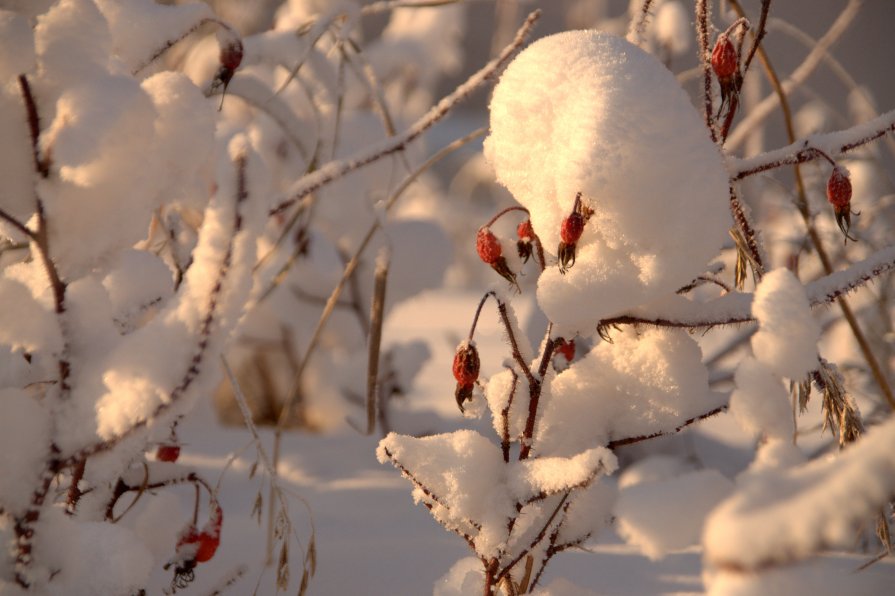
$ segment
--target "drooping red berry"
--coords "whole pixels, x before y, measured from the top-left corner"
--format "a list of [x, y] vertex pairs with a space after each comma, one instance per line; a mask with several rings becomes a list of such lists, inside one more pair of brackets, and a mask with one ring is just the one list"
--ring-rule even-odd
[[198, 547], [196, 551], [195, 558], [195, 562], [205, 562], [211, 559], [219, 546], [223, 518], [222, 511], [218, 503], [214, 501], [211, 507], [210, 518], [201, 531], [198, 536]]
[[477, 349], [473, 343], [469, 342], [463, 342], [458, 347], [454, 359], [452, 368], [454, 376], [457, 382], [455, 393], [455, 398], [462, 413], [464, 409], [464, 403], [472, 399], [473, 390], [475, 383], [478, 378], [480, 369], [480, 361]]
[[535, 236], [532, 225], [530, 220], [526, 220], [517, 225], [517, 235], [520, 240], [532, 240]]
[[719, 80], [723, 81], [731, 78], [737, 72], [738, 66], [738, 55], [735, 47], [727, 35], [722, 34], [717, 39], [711, 55], [711, 64], [712, 68]]
[[466, 386], [473, 385], [478, 378], [480, 369], [480, 360], [478, 352], [474, 344], [469, 342], [463, 342], [458, 348], [455, 354], [453, 365], [453, 374], [458, 384]]
[[[827, 184], [826, 192], [829, 203], [833, 206], [835, 218], [838, 226], [844, 235], [846, 243], [848, 239], [855, 240], [849, 233], [851, 224], [851, 218], [852, 214], [851, 207], [852, 187], [848, 170], [837, 164], [833, 169]], [[860, 215], [856, 213], [853, 215]]]
[[581, 213], [576, 211], [564, 219], [561, 225], [561, 239], [564, 244], [575, 244], [580, 238], [584, 230], [585, 220]]
[[502, 248], [500, 242], [490, 230], [488, 227], [483, 227], [478, 230], [476, 241], [476, 248], [479, 256], [482, 261], [489, 265], [499, 274], [512, 284], [518, 288], [515, 273], [510, 269], [508, 264], [502, 254]]
[[828, 201], [837, 211], [850, 209], [850, 204], [852, 193], [852, 187], [848, 171], [840, 165], [834, 167], [830, 177], [828, 180], [826, 190]]
[[156, 453], [156, 460], [164, 462], [176, 462], [179, 457], [181, 449], [179, 445], [173, 444], [163, 444], [158, 446]]
[[219, 61], [224, 68], [234, 71], [240, 66], [243, 56], [243, 47], [240, 39], [231, 39], [220, 48]]
[[476, 241], [476, 249], [481, 260], [487, 264], [494, 265], [502, 255], [502, 250], [500, 242], [490, 230], [489, 228], [484, 227], [478, 230]]

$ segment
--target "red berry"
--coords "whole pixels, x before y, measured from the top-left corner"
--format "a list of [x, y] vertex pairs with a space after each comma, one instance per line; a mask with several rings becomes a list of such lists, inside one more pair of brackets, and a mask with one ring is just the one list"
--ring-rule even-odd
[[206, 562], [213, 557], [220, 543], [220, 536], [218, 535], [209, 534], [203, 531], [198, 537], [198, 547], [195, 556], [195, 561], [200, 563], [202, 562]]
[[526, 220], [517, 225], [517, 235], [520, 240], [529, 240], [533, 239], [535, 235], [530, 220]]
[[458, 348], [453, 361], [453, 374], [458, 384], [463, 387], [471, 387], [478, 378], [480, 369], [480, 359], [477, 350], [473, 343], [464, 342]]
[[172, 444], [163, 444], [158, 446], [156, 454], [156, 458], [158, 461], [169, 462], [175, 462], [178, 460], [180, 453], [180, 446]]
[[848, 171], [839, 165], [835, 166], [827, 183], [826, 192], [829, 203], [834, 207], [837, 213], [849, 210], [852, 193], [852, 186], [850, 180]]
[[727, 35], [720, 35], [717, 39], [711, 55], [711, 65], [715, 73], [719, 80], [724, 80], [728, 79], [734, 75], [738, 68], [738, 58], [737, 51]]
[[567, 361], [571, 362], [575, 355], [575, 344], [574, 340], [565, 340], [561, 338], [557, 341], [555, 348], [555, 352], [563, 355]]
[[492, 265], [501, 257], [502, 253], [501, 244], [491, 231], [486, 226], [478, 231], [476, 241], [476, 248], [481, 260], [487, 264]]
[[584, 230], [585, 220], [582, 214], [577, 211], [575, 211], [563, 220], [561, 227], [561, 238], [562, 242], [568, 245], [573, 245], [579, 240]]
[[237, 39], [229, 42], [220, 49], [219, 61], [224, 68], [234, 71], [240, 66], [243, 56], [243, 50], [242, 43]]

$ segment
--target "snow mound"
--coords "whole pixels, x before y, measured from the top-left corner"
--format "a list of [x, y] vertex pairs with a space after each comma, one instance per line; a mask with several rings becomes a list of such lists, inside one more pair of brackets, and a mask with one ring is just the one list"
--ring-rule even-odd
[[571, 213], [577, 192], [581, 192], [584, 206], [594, 211], [577, 246], [577, 262], [566, 275], [551, 266], [541, 275], [537, 300], [551, 321], [574, 330], [591, 329], [601, 319], [676, 290], [701, 273], [706, 263], [720, 250], [729, 222], [727, 211], [727, 177], [720, 152], [711, 141], [702, 121], [671, 73], [656, 58], [624, 40], [598, 31], [573, 31], [550, 36], [533, 43], [510, 64], [495, 89], [491, 105], [491, 129], [484, 151], [500, 182], [531, 212], [531, 221], [547, 252], [556, 256], [562, 219]]
[[751, 311], [759, 323], [759, 330], [751, 340], [753, 351], [758, 359], [779, 374], [794, 380], [799, 380], [818, 366], [816, 345], [820, 337], [820, 328], [811, 313], [805, 288], [789, 270], [780, 268], [768, 273], [757, 286]]

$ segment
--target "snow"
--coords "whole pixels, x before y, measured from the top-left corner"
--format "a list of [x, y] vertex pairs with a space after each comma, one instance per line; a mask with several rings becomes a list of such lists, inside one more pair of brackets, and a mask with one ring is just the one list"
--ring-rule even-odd
[[[5, 140], [0, 145], [0, 205], [7, 213], [23, 222], [27, 220], [35, 207], [32, 182], [29, 178], [18, 174], [33, 168], [33, 161], [29, 133], [25, 116], [25, 109], [18, 90], [14, 88], [0, 87], [0, 135]], [[4, 220], [0, 220], [0, 230], [6, 235], [24, 240], [20, 232], [16, 231]], [[0, 49], [0, 57], [4, 53]]]
[[125, 64], [128, 71], [134, 71], [143, 65], [171, 40], [177, 40], [202, 20], [214, 16], [208, 5], [200, 2], [192, 2], [176, 5], [159, 4], [150, 0], [95, 0], [99, 9], [107, 20], [110, 32], [113, 52]]
[[[37, 487], [43, 460], [48, 455], [50, 440], [50, 417], [44, 406], [35, 398], [18, 389], [8, 388], [0, 390], [0, 401], [3, 405], [3, 414], [0, 418], [0, 477], [4, 478], [0, 486], [0, 501], [7, 510], [19, 515], [28, 507], [33, 490]], [[28, 449], [22, 450], [21, 445], [29, 445]]]
[[[862, 241], [835, 253], [841, 271], [804, 285], [785, 270], [772, 271], [751, 293], [702, 288], [677, 296], [674, 291], [707, 270], [728, 281], [729, 251], [726, 179], [744, 164], [764, 168], [773, 151], [746, 162], [720, 155], [684, 92], [658, 61], [622, 40], [594, 31], [560, 34], [534, 43], [507, 69], [494, 95], [487, 152], [499, 178], [532, 213], [548, 254], [547, 272], [521, 268], [512, 237], [500, 238], [511, 269], [520, 273], [520, 294], [498, 280], [493, 291], [505, 313], [489, 300], [474, 336], [483, 360], [475, 404], [493, 419], [461, 419], [451, 394], [450, 360], [484, 288], [442, 288], [454, 244], [483, 222], [474, 220], [507, 196], [475, 187], [476, 198], [488, 194], [478, 214], [455, 203], [464, 193], [429, 171], [405, 198], [403, 216], [388, 212], [387, 201], [401, 177], [427, 154], [421, 135], [507, 64], [528, 33], [439, 103], [432, 100], [442, 77], [462, 63], [465, 8], [295, 0], [276, 13], [278, 31], [247, 36], [245, 58], [225, 98], [204, 96], [224, 45], [261, 24], [243, 7], [216, 6], [234, 27], [215, 20], [207, 3], [159, 3], [154, 0], [7, 0], [0, 14], [0, 199], [4, 219], [0, 251], [0, 594], [22, 593], [15, 580], [33, 582], [31, 594], [169, 593], [178, 534], [199, 509], [202, 528], [213, 499], [222, 503], [223, 543], [213, 559], [197, 567], [191, 593], [295, 593], [313, 544], [318, 562], [310, 593], [423, 594], [455, 594], [482, 593], [482, 562], [492, 559], [516, 582], [533, 563], [541, 596], [677, 592], [762, 593], [886, 591], [895, 565], [884, 559], [862, 577], [845, 573], [864, 561], [849, 553], [802, 561], [827, 548], [849, 548], [895, 492], [891, 426], [868, 396], [850, 344], [837, 348], [845, 389], [866, 414], [867, 435], [835, 456], [823, 456], [831, 440], [805, 422], [796, 435], [783, 376], [797, 380], [817, 364], [818, 329], [810, 310], [895, 268], [884, 204], [869, 206], [888, 187], [855, 177], [870, 211], [855, 229]], [[259, 371], [248, 391], [268, 421], [302, 360], [303, 421], [321, 434], [289, 429], [278, 446], [278, 477], [268, 478], [271, 430], [221, 428], [207, 396], [222, 392], [219, 357], [234, 337], [240, 338], [239, 371]], [[352, 433], [345, 422], [361, 415], [369, 299], [375, 251], [391, 253], [382, 384], [390, 387], [384, 440]], [[266, 567], [264, 514], [271, 484], [283, 490], [292, 577], [281, 588]], [[691, 42], [681, 2], [656, 0], [646, 44], [668, 61]], [[367, 232], [373, 237], [312, 358], [308, 342], [321, 305]], [[556, 273], [558, 229], [580, 191], [588, 221], [568, 274]], [[564, 366], [537, 368], [550, 337], [574, 337], [577, 358]], [[818, 140], [835, 148], [892, 123], [892, 115]], [[637, 317], [687, 329], [751, 321], [740, 330], [704, 335], [634, 323]], [[707, 368], [702, 356], [745, 341], [756, 327], [752, 357], [732, 352]], [[154, 448], [176, 432], [182, 451], [180, 463], [158, 462]], [[28, 128], [28, 85], [39, 117], [37, 165]], [[77, 460], [88, 456], [77, 504], [66, 503]], [[779, 233], [790, 218], [756, 208], [756, 223]], [[884, 312], [866, 317], [869, 294], [855, 306], [864, 327], [886, 329]], [[256, 359], [273, 344], [280, 349], [269, 380]], [[149, 478], [172, 485], [129, 491], [115, 504], [120, 479], [134, 489]], [[598, 340], [594, 325], [614, 316], [630, 317], [618, 327], [604, 325]], [[302, 199], [292, 230], [283, 207]], [[817, 278], [817, 263], [805, 258], [804, 279]], [[436, 138], [455, 138], [458, 125], [450, 122]], [[886, 365], [887, 338], [872, 337]], [[297, 265], [266, 293], [291, 258]], [[823, 400], [813, 397], [809, 414], [816, 421]], [[361, 23], [377, 10], [392, 18]], [[462, 537], [445, 535], [431, 517]], [[214, 488], [193, 486], [194, 473]], [[510, 356], [509, 334], [522, 356]], [[516, 387], [505, 430], [502, 418]]]
[[746, 431], [758, 435], [764, 435], [774, 438], [785, 438], [792, 435], [795, 429], [788, 391], [784, 388], [782, 379], [774, 373], [772, 369], [763, 362], [753, 358], [748, 357], [743, 359], [736, 371], [734, 379], [736, 387], [730, 397], [730, 411], [737, 419]]
[[817, 343], [820, 337], [820, 328], [812, 316], [805, 288], [788, 269], [781, 268], [770, 272], [763, 277], [756, 290], [751, 310], [759, 324], [759, 329], [750, 342], [756, 358], [782, 376], [798, 381], [817, 367]]
[[681, 55], [689, 51], [692, 43], [692, 33], [690, 25], [690, 15], [682, 3], [675, 0], [662, 2], [658, 5], [655, 15], [655, 38], [674, 55]]
[[34, 31], [34, 40], [39, 72], [51, 89], [60, 90], [65, 87], [74, 87], [93, 78], [104, 70], [112, 53], [110, 33], [106, 22], [93, 0], [60, 0], [47, 12], [39, 16]]
[[721, 248], [729, 221], [726, 204], [727, 178], [718, 149], [710, 142], [699, 117], [670, 72], [652, 56], [620, 38], [593, 31], [573, 31], [542, 38], [523, 51], [502, 74], [491, 101], [491, 128], [484, 150], [499, 180], [531, 214], [532, 225], [550, 255], [556, 255], [561, 220], [571, 213], [576, 194], [581, 191], [583, 204], [594, 211], [578, 244], [576, 263], [565, 276], [552, 265], [541, 275], [538, 286], [538, 303], [563, 336], [575, 331], [591, 332], [599, 320], [674, 291], [698, 276]]
[[628, 328], [620, 333], [613, 333], [613, 343], [603, 342], [549, 382], [549, 391], [552, 398], [547, 401], [536, 434], [536, 444], [542, 453], [571, 455], [585, 448], [614, 440], [644, 436], [671, 431], [691, 418], [721, 405], [721, 399], [709, 391], [707, 375], [698, 345], [683, 330], [649, 329], [637, 330]]
[[792, 470], [768, 470], [743, 477], [737, 491], [714, 510], [706, 522], [703, 543], [708, 562], [719, 567], [732, 566], [745, 569], [754, 569], [771, 564], [785, 564], [800, 561], [823, 548], [848, 547], [854, 540], [856, 529], [886, 503], [895, 489], [895, 465], [891, 457], [895, 444], [895, 420], [890, 420], [868, 432], [860, 441], [843, 451], [839, 457], [817, 460]]
[[653, 560], [661, 558], [668, 552], [688, 547], [699, 542], [704, 521], [709, 512], [733, 491], [733, 483], [715, 470], [698, 470], [667, 479], [652, 482], [648, 481], [621, 488], [613, 512], [617, 521], [619, 534], [629, 543], [638, 546], [646, 556]]
[[147, 581], [153, 565], [153, 559], [148, 549], [137, 539], [132, 530], [121, 525], [99, 522], [81, 522], [71, 519], [60, 509], [52, 509], [44, 512], [39, 523], [38, 539], [35, 545], [35, 556], [47, 566], [47, 570], [61, 570], [53, 579], [53, 587], [49, 589], [49, 594], [128, 594], [140, 589]]

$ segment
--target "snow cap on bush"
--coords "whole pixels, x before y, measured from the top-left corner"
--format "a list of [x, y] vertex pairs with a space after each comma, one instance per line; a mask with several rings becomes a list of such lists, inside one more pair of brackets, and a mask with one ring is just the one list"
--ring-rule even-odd
[[585, 207], [593, 210], [577, 248], [576, 263], [565, 276], [555, 267], [548, 267], [539, 280], [538, 301], [550, 320], [569, 329], [591, 331], [598, 320], [679, 289], [701, 273], [705, 265], [721, 248], [728, 226], [726, 174], [721, 155], [707, 134], [704, 124], [672, 74], [654, 57], [620, 38], [596, 31], [571, 31], [544, 38], [532, 44], [509, 65], [495, 89], [491, 105], [491, 130], [484, 149], [498, 179], [531, 214], [531, 221], [546, 250], [556, 255], [562, 219], [570, 214], [578, 191]]
[[759, 330], [752, 338], [752, 347], [757, 359], [773, 369], [778, 374], [798, 381], [818, 366], [816, 345], [820, 336], [820, 329], [812, 316], [804, 287], [789, 270], [781, 268], [766, 274], [756, 289], [752, 311], [759, 323]]

